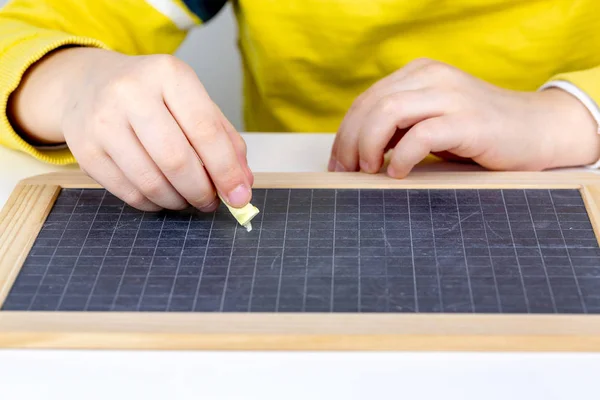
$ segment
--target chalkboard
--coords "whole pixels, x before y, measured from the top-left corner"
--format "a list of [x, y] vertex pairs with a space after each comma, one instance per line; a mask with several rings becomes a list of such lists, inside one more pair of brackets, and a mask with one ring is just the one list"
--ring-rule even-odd
[[252, 202], [261, 210], [250, 233], [238, 225], [223, 205], [215, 213], [205, 214], [193, 210], [144, 213], [128, 206], [103, 189], [62, 189], [1, 308], [6, 311], [80, 311], [251, 312], [469, 313], [598, 313], [600, 309], [600, 250], [579, 190], [569, 189], [254, 189]]

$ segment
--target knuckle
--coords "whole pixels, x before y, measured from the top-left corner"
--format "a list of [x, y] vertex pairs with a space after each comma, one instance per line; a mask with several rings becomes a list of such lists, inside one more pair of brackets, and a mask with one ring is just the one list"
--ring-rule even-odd
[[161, 176], [157, 174], [145, 174], [148, 176], [143, 177], [139, 185], [139, 189], [149, 197], [156, 197], [163, 193], [165, 189], [165, 183]]
[[398, 111], [400, 102], [398, 96], [387, 96], [379, 100], [378, 108], [382, 113], [390, 115], [395, 115]]
[[217, 143], [219, 139], [218, 134], [219, 130], [216, 122], [210, 118], [201, 118], [194, 121], [192, 136], [199, 140], [203, 145], [213, 145]]
[[206, 193], [202, 193], [192, 200], [192, 204], [194, 204], [198, 206], [198, 208], [208, 208], [216, 202], [216, 194], [213, 192], [204, 192]]
[[453, 74], [453, 69], [448, 65], [444, 63], [436, 61], [431, 62], [427, 63], [422, 67], [422, 72], [427, 76], [440, 78], [444, 78], [449, 76]]
[[245, 141], [246, 140], [240, 139], [238, 145], [239, 151], [243, 154], [247, 154], [247, 145]]
[[214, 166], [215, 175], [219, 177], [220, 185], [225, 191], [228, 191], [235, 188], [242, 180], [243, 175], [241, 171], [237, 166], [232, 163], [227, 163]]
[[123, 195], [123, 201], [133, 207], [137, 209], [142, 209], [148, 205], [148, 202], [146, 198], [140, 191], [136, 189], [132, 189], [127, 192]]
[[82, 161], [89, 165], [98, 165], [102, 166], [108, 162], [108, 159], [103, 149], [94, 143], [85, 141], [87, 142], [84, 142], [80, 151]]
[[368, 103], [369, 89], [361, 94], [357, 97], [355, 99], [352, 103], [349, 109], [349, 113], [353, 112], [364, 107]]
[[178, 175], [184, 172], [188, 164], [186, 159], [183, 155], [179, 154], [171, 153], [172, 155], [164, 158], [160, 163], [162, 171], [169, 176]]
[[415, 140], [422, 145], [429, 148], [430, 144], [431, 146], [433, 133], [432, 128], [423, 126], [419, 126], [421, 127], [415, 128], [414, 135]]
[[113, 78], [107, 83], [103, 92], [102, 100], [106, 101], [123, 100], [128, 100], [136, 95], [140, 86], [139, 78], [134, 73], [124, 73]]
[[184, 62], [175, 56], [168, 54], [161, 54], [152, 56], [152, 65], [161, 73], [171, 75], [177, 75], [182, 73], [186, 74], [190, 72], [190, 67]]
[[113, 140], [112, 135], [114, 130], [106, 128], [115, 121], [115, 112], [111, 111], [111, 107], [104, 105], [99, 105], [93, 112], [90, 118], [90, 133], [95, 139], [104, 144], [108, 140]]
[[435, 62], [425, 64], [422, 68], [422, 71], [427, 74], [430, 75], [436, 75], [440, 73], [443, 73], [445, 68], [442, 64]]

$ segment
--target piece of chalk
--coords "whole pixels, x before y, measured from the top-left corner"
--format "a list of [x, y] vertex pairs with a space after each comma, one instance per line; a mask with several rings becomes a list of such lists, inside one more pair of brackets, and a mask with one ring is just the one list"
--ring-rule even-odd
[[[226, 205], [230, 212], [238, 222], [241, 225], [246, 228], [249, 233], [252, 229], [251, 221], [259, 212], [258, 208], [249, 203], [245, 206], [241, 208], [236, 208], [232, 207], [219, 195], [220, 200]], [[196, 152], [196, 156], [202, 166], [204, 166], [203, 162]]]
[[226, 203], [220, 196], [221, 200], [227, 207], [230, 212], [238, 222], [241, 225], [246, 228], [249, 233], [252, 229], [251, 221], [256, 215], [260, 214], [258, 208], [249, 203], [243, 207], [239, 208], [235, 208]]

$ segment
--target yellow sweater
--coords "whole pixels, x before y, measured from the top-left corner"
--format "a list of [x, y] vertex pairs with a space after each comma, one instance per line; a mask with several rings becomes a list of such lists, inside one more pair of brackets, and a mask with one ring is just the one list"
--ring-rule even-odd
[[[239, 28], [239, 43], [244, 69], [245, 131], [334, 132], [354, 98], [376, 81], [398, 69], [417, 57], [427, 57], [446, 62], [497, 85], [512, 89], [533, 91], [550, 81], [566, 81], [588, 96], [593, 106], [600, 103], [600, 7], [596, 0], [244, 0], [234, 0], [233, 5]], [[68, 44], [102, 47], [129, 54], [174, 53], [190, 29], [207, 22], [220, 10], [225, 0], [13, 0], [0, 11], [0, 144], [27, 153], [46, 162], [67, 163], [74, 161], [68, 150], [37, 149], [24, 141], [11, 125], [6, 115], [7, 100], [30, 65], [52, 50]]]

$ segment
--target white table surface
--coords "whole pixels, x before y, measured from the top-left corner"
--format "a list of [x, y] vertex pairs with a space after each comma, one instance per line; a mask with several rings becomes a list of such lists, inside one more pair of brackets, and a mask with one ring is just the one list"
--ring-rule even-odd
[[[281, 400], [304, 399], [374, 399], [379, 398], [488, 400], [503, 399], [597, 399], [599, 395], [597, 382], [600, 375], [600, 354], [567, 353], [464, 353], [346, 352], [238, 352], [94, 351], [0, 350], [0, 399], [73, 399], [82, 400], [105, 399], [274, 399]], [[298, 135], [246, 134], [250, 167], [255, 171], [325, 171], [333, 137], [329, 135]], [[0, 206], [4, 205], [14, 186], [21, 178], [65, 168], [45, 165], [17, 153], [0, 148]]]

